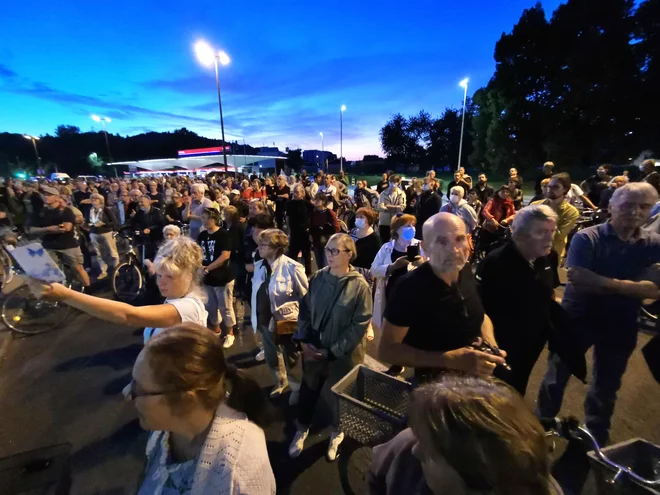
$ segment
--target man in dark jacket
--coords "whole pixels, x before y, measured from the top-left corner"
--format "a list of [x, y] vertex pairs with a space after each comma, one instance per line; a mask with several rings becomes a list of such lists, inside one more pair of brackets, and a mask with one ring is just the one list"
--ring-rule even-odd
[[417, 203], [415, 217], [416, 215], [416, 238], [422, 240], [423, 238], [423, 231], [422, 226], [426, 220], [439, 212], [442, 205], [442, 201], [441, 192], [438, 192], [438, 182], [429, 176], [426, 176], [422, 188], [422, 193]]
[[139, 201], [140, 208], [136, 215], [131, 219], [130, 226], [134, 231], [140, 231], [145, 242], [145, 258], [153, 260], [157, 251], [158, 246], [163, 238], [162, 229], [165, 224], [163, 216], [159, 209], [151, 206], [151, 199], [146, 196], [142, 196]]
[[481, 201], [482, 205], [486, 205], [488, 201], [494, 194], [494, 188], [488, 185], [486, 173], [481, 173], [478, 177], [478, 182], [474, 189], [477, 191], [479, 201]]

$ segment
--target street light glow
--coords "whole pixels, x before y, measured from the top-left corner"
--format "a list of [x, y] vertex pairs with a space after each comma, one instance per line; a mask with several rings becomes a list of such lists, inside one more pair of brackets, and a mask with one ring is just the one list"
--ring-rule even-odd
[[218, 54], [217, 58], [221, 65], [225, 66], [229, 64], [231, 60], [227, 53], [221, 50]]
[[342, 112], [346, 111], [346, 107], [347, 106], [343, 105], [342, 104], [341, 109]]
[[469, 79], [467, 78], [465, 78], [459, 83], [460, 87], [461, 87], [466, 89], [468, 84]]
[[101, 120], [101, 118], [99, 116], [95, 115], [91, 115], [92, 120], [97, 121], [95, 122], [100, 122]]
[[25, 138], [29, 140], [38, 140], [41, 138], [34, 136], [28, 135], [24, 135]]
[[202, 65], [209, 67], [213, 65], [215, 57], [215, 54], [211, 46], [206, 42], [201, 40], [195, 43], [194, 48], [195, 53], [198, 60]]
[[323, 137], [323, 133], [321, 132], [318, 134], [322, 137]]

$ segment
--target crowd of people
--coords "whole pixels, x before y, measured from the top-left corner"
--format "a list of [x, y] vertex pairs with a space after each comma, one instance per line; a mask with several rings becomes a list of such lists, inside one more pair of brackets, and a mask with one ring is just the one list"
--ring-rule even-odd
[[[289, 391], [297, 427], [288, 449], [291, 458], [301, 455], [323, 387], [334, 384], [364, 359], [368, 342], [378, 336], [377, 356], [396, 375], [411, 367], [418, 387], [410, 414], [410, 428], [376, 450], [369, 483], [371, 493], [437, 493], [554, 494], [562, 491], [551, 478], [539, 420], [523, 402], [531, 372], [546, 344], [550, 350], [548, 370], [538, 393], [538, 416], [557, 416], [570, 375], [586, 380], [585, 351], [594, 346], [594, 376], [585, 401], [586, 424], [599, 441], [606, 444], [620, 381], [637, 340], [637, 316], [643, 299], [660, 299], [660, 292], [648, 269], [660, 261], [660, 235], [643, 228], [658, 200], [659, 176], [645, 161], [646, 180], [629, 184], [626, 176], [613, 177], [605, 164], [579, 187], [549, 161], [537, 181], [537, 195], [524, 207], [521, 176], [511, 168], [507, 184], [495, 190], [482, 172], [475, 182], [460, 168], [446, 189], [448, 201], [443, 204], [442, 186], [433, 171], [403, 190], [399, 175], [386, 173], [374, 190], [360, 180], [351, 196], [346, 175], [256, 177], [219, 175], [203, 178], [105, 179], [64, 185], [6, 180], [0, 189], [0, 219], [7, 235], [12, 227], [37, 238], [56, 260], [69, 267], [85, 287], [110, 276], [120, 261], [114, 231], [137, 232], [145, 246], [145, 261], [161, 298], [154, 304], [136, 306], [56, 284], [29, 281], [37, 297], [59, 300], [97, 318], [144, 329], [144, 345], [124, 395], [134, 401], [143, 427], [154, 431], [147, 447], [147, 474], [139, 493], [276, 493], [262, 429], [270, 410], [256, 383], [226, 363], [223, 352], [233, 346], [239, 328], [236, 307], [247, 303], [249, 322], [260, 342], [253, 355], [273, 373], [272, 399]], [[508, 229], [512, 240], [490, 252], [476, 271], [469, 263], [474, 232], [495, 239]], [[607, 209], [608, 222], [577, 232], [566, 246], [580, 214], [576, 206]], [[335, 407], [327, 457], [333, 461], [344, 438]], [[569, 271], [564, 300], [557, 301], [558, 269], [563, 262]], [[511, 317], [511, 297], [519, 310]]]

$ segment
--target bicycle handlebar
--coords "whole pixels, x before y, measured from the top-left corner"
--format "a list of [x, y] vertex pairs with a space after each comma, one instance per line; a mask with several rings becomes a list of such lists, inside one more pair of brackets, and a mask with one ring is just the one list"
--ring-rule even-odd
[[593, 450], [595, 456], [607, 466], [615, 471], [614, 477], [608, 481], [612, 485], [620, 482], [626, 477], [645, 487], [654, 488], [660, 487], [660, 480], [650, 480], [638, 475], [628, 467], [622, 466], [609, 459], [602, 451], [597, 441], [591, 432], [574, 417], [566, 418], [540, 418], [541, 424], [546, 431], [552, 434], [568, 440], [576, 440], [586, 445]]

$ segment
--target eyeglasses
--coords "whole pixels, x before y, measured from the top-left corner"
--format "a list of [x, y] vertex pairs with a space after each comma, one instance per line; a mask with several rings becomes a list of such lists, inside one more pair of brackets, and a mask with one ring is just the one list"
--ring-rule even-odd
[[336, 256], [341, 252], [351, 252], [348, 250], [341, 250], [334, 248], [327, 248], [326, 246], [325, 250], [326, 254], [333, 255], [331, 256]]
[[131, 400], [134, 400], [141, 397], [151, 397], [156, 396], [167, 395], [175, 393], [179, 393], [192, 391], [198, 389], [177, 389], [168, 391], [152, 392], [142, 392], [138, 393], [136, 389], [137, 387], [137, 383], [133, 378], [129, 385], [127, 397]]

